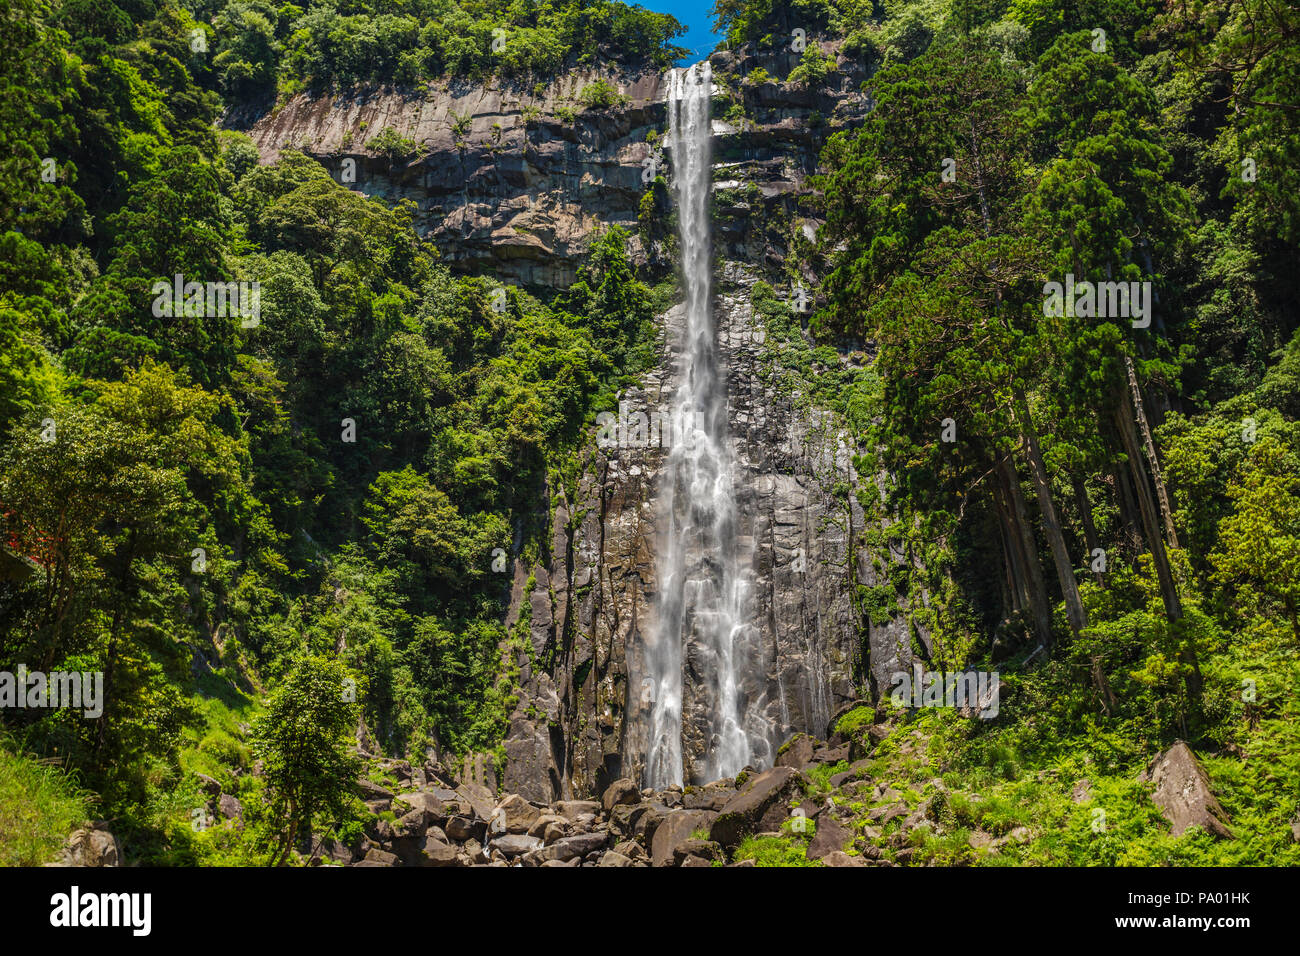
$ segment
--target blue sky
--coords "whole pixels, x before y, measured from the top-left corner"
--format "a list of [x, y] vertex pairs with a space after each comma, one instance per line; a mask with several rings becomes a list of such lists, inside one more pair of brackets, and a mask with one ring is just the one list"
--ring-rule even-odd
[[712, 31], [713, 17], [709, 12], [713, 5], [712, 0], [626, 0], [631, 3], [638, 3], [650, 10], [669, 14], [688, 27], [688, 32], [676, 40], [679, 45], [691, 49], [692, 53], [681, 61], [681, 65], [688, 65], [705, 58], [721, 40], [721, 36]]

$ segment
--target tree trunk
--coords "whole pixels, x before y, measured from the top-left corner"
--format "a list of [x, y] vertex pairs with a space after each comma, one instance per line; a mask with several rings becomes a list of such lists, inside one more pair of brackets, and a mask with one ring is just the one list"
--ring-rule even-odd
[[131, 531], [128, 536], [123, 564], [118, 581], [119, 598], [111, 626], [105, 664], [103, 700], [103, 710], [98, 719], [98, 725], [91, 755], [92, 762], [96, 766], [106, 742], [107, 729], [113, 697], [114, 674], [118, 656], [118, 645], [129, 599], [128, 588], [136, 545], [136, 531]]
[[[1117, 424], [1129, 463], [1148, 544], [1155, 566], [1167, 618], [1171, 625], [1175, 625], [1184, 616], [1181, 602], [1160, 531], [1156, 507], [1142, 462], [1137, 436], [1136, 421], [1127, 390], [1120, 389], [1122, 400], [1116, 411]], [[1203, 683], [1195, 647], [1188, 641], [1184, 641], [1179, 657], [1188, 669], [1185, 680], [1189, 701], [1198, 708], [1201, 700]]]
[[[1084, 532], [1085, 542], [1088, 552], [1088, 562], [1090, 568], [1096, 551], [1102, 548], [1095, 526], [1085, 483], [1082, 477], [1074, 474], [1071, 479], [1072, 487]], [[1104, 585], [1104, 576], [1102, 572], [1094, 571], [1094, 575], [1099, 585]]]
[[1156, 507], [1142, 462], [1135, 421], [1127, 392], [1121, 391], [1122, 400], [1116, 411], [1116, 422], [1129, 464], [1133, 486], [1148, 548], [1152, 554], [1168, 619], [1173, 622], [1182, 618], [1181, 602], [1172, 574], [1160, 529]]
[[1044, 648], [1050, 648], [1052, 641], [1050, 615], [1047, 594], [1026, 505], [1015, 466], [1010, 456], [1004, 456], [998, 466], [1007, 500], [1011, 508], [1013, 530], [1012, 543], [1018, 543], [1023, 563], [1024, 582], [1028, 598], [1028, 607], [1036, 636]]
[[292, 849], [300, 823], [297, 804], [295, 800], [289, 800], [289, 823], [282, 837], [278, 855], [274, 863], [276, 867], [285, 865]]
[[[1066, 607], [1067, 619], [1073, 635], [1077, 639], [1087, 624], [1086, 616], [1080, 597], [1072, 563], [1068, 553], [1051, 493], [1050, 482], [1034, 431], [1025, 413], [1021, 426], [1023, 444], [1029, 461], [1038, 499], [1043, 527], [1051, 549]], [[1021, 396], [1022, 409], [1027, 407]]]
[[1144, 407], [1133, 364], [1131, 358], [1124, 356], [1125, 366], [1134, 413], [1142, 434], [1146, 456], [1149, 463], [1169, 547], [1177, 549], [1179, 545], [1166, 486], [1160, 468], [1153, 439]]
[[1000, 578], [1002, 606], [1005, 611], [1017, 612], [1022, 611], [1024, 606], [1022, 599], [1016, 561], [1012, 549], [1009, 529], [1010, 521], [999, 489], [995, 483], [992, 491], [997, 530], [1003, 557], [1003, 574]]

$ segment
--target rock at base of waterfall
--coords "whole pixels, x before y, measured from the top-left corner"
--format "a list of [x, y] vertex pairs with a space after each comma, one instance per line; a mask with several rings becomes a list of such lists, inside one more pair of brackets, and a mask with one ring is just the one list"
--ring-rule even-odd
[[713, 822], [710, 834], [712, 840], [729, 849], [737, 846], [746, 835], [757, 832], [778, 831], [781, 825], [790, 815], [786, 804], [797, 795], [802, 777], [800, 773], [791, 767], [777, 766], [748, 778], [732, 799], [727, 802]]
[[610, 813], [616, 806], [637, 803], [640, 799], [640, 792], [634, 780], [625, 778], [614, 782], [607, 788], [602, 796], [601, 805], [605, 813]]
[[852, 833], [826, 812], [818, 816], [816, 823], [816, 831], [806, 851], [806, 858], [810, 860], [820, 860], [835, 852], [842, 852], [846, 844], [852, 837]]
[[713, 811], [699, 810], [674, 810], [666, 815], [655, 828], [651, 844], [651, 863], [656, 867], [671, 866], [674, 862], [674, 852], [680, 845], [693, 838], [696, 831], [707, 832], [716, 815]]

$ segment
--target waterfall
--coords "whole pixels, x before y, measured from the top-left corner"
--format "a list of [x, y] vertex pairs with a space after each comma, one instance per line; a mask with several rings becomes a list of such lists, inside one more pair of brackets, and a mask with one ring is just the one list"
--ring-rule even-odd
[[[684, 783], [683, 736], [684, 689], [705, 703], [704, 752], [692, 775], [708, 780], [737, 774], [752, 758], [740, 690], [746, 662], [746, 584], [738, 554], [733, 469], [727, 442], [727, 385], [719, 369], [711, 295], [710, 198], [711, 71], [707, 61], [668, 74], [669, 143], [680, 232], [680, 255], [686, 298], [684, 337], [680, 344], [673, 412], [673, 440], [661, 485], [662, 538], [658, 553], [660, 590], [656, 632], [646, 640], [646, 663], [657, 692], [654, 699], [646, 770], [646, 785], [657, 788]], [[684, 657], [702, 686], [683, 687]]]

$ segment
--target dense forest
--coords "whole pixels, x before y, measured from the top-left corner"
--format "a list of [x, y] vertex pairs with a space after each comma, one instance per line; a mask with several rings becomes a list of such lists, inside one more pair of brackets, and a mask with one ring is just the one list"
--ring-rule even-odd
[[[678, 297], [673, 276], [632, 262], [629, 233], [613, 227], [595, 237], [570, 286], [551, 295], [452, 270], [413, 225], [414, 209], [362, 196], [300, 151], [264, 163], [249, 137], [222, 124], [227, 108], [377, 83], [415, 91], [432, 81], [546, 83], [596, 62], [666, 69], [682, 56], [674, 18], [607, 0], [310, 0], [8, 0], [0, 21], [0, 578], [0, 671], [103, 672], [103, 713], [5, 708], [0, 718], [0, 864], [40, 864], [83, 819], [107, 818], [135, 861], [184, 865], [283, 863], [312, 831], [356, 841], [374, 816], [352, 792], [358, 719], [385, 756], [500, 754], [517, 688], [508, 649], [525, 639], [505, 624], [510, 562], [550, 546], [537, 502], [573, 483], [601, 413], [658, 361], [661, 315]], [[928, 636], [934, 669], [1001, 668], [1006, 699], [996, 723], [923, 711], [936, 760], [986, 796], [948, 812], [1007, 831], [1023, 820], [1060, 820], [1059, 833], [1007, 860], [1030, 863], [1300, 863], [1291, 827], [1300, 785], [1300, 181], [1300, 11], [1273, 0], [717, 0], [715, 15], [730, 50], [784, 50], [795, 29], [813, 38], [787, 77], [754, 71], [739, 84], [829, 85], [846, 57], [869, 70], [867, 121], [828, 131], [809, 202], [825, 224], [754, 293], [778, 364], [816, 350], [870, 356], [809, 384], [852, 434], [867, 524], [860, 548], [910, 557], [853, 597], [866, 622], [906, 611]], [[1197, 746], [1239, 833], [1234, 843], [1157, 834], [1135, 770], [1176, 738]], [[1106, 839], [1065, 818], [1071, 783], [1085, 774], [1113, 802]], [[241, 798], [241, 826], [193, 827], [207, 777]], [[189, 281], [228, 288], [257, 282], [255, 309], [190, 309]], [[934, 841], [914, 861], [973, 863], [964, 841]], [[807, 316], [772, 291], [819, 276]], [[935, 772], [888, 753], [900, 788]], [[780, 841], [754, 852], [761, 862], [792, 863]], [[666, 203], [662, 179], [647, 186], [651, 215]], [[585, 105], [617, 110], [615, 95]]]
[[[48, 5], [20, 0], [4, 13], [3, 199], [3, 376], [0, 382], [0, 488], [9, 564], [0, 611], [4, 670], [104, 671], [108, 704], [97, 719], [6, 710], [5, 727], [22, 748], [62, 759], [110, 816], [186, 861], [194, 771], [225, 775], [251, 758], [238, 726], [260, 692], [305, 687], [337, 665], [352, 673], [372, 731], [390, 753], [430, 738], [454, 752], [499, 745], [510, 687], [500, 657], [505, 559], [545, 532], [525, 521], [548, 473], [565, 467], [596, 407], [650, 360], [654, 313], [650, 290], [633, 275], [616, 229], [596, 241], [576, 283], [548, 304], [487, 278], [454, 278], [411, 229], [409, 210], [386, 208], [338, 184], [318, 164], [295, 154], [263, 167], [245, 136], [216, 130], [223, 97], [248, 82], [342, 82], [391, 68], [399, 53], [389, 28], [407, 30], [424, 69], [476, 73], [498, 23], [540, 35], [554, 59], [518, 66], [538, 75], [597, 50], [592, 31], [643, 57], [673, 56], [674, 20], [613, 4], [569, 4], [534, 26], [526, 4], [414, 4], [410, 15], [237, 3], [218, 8], [99, 2]], [[208, 282], [259, 280], [259, 319], [154, 313], [155, 281], [178, 274]], [[351, 733], [356, 713], [326, 721], [326, 746]], [[196, 674], [190, 660], [200, 645], [218, 658]], [[335, 594], [357, 594], [342, 613]]]

